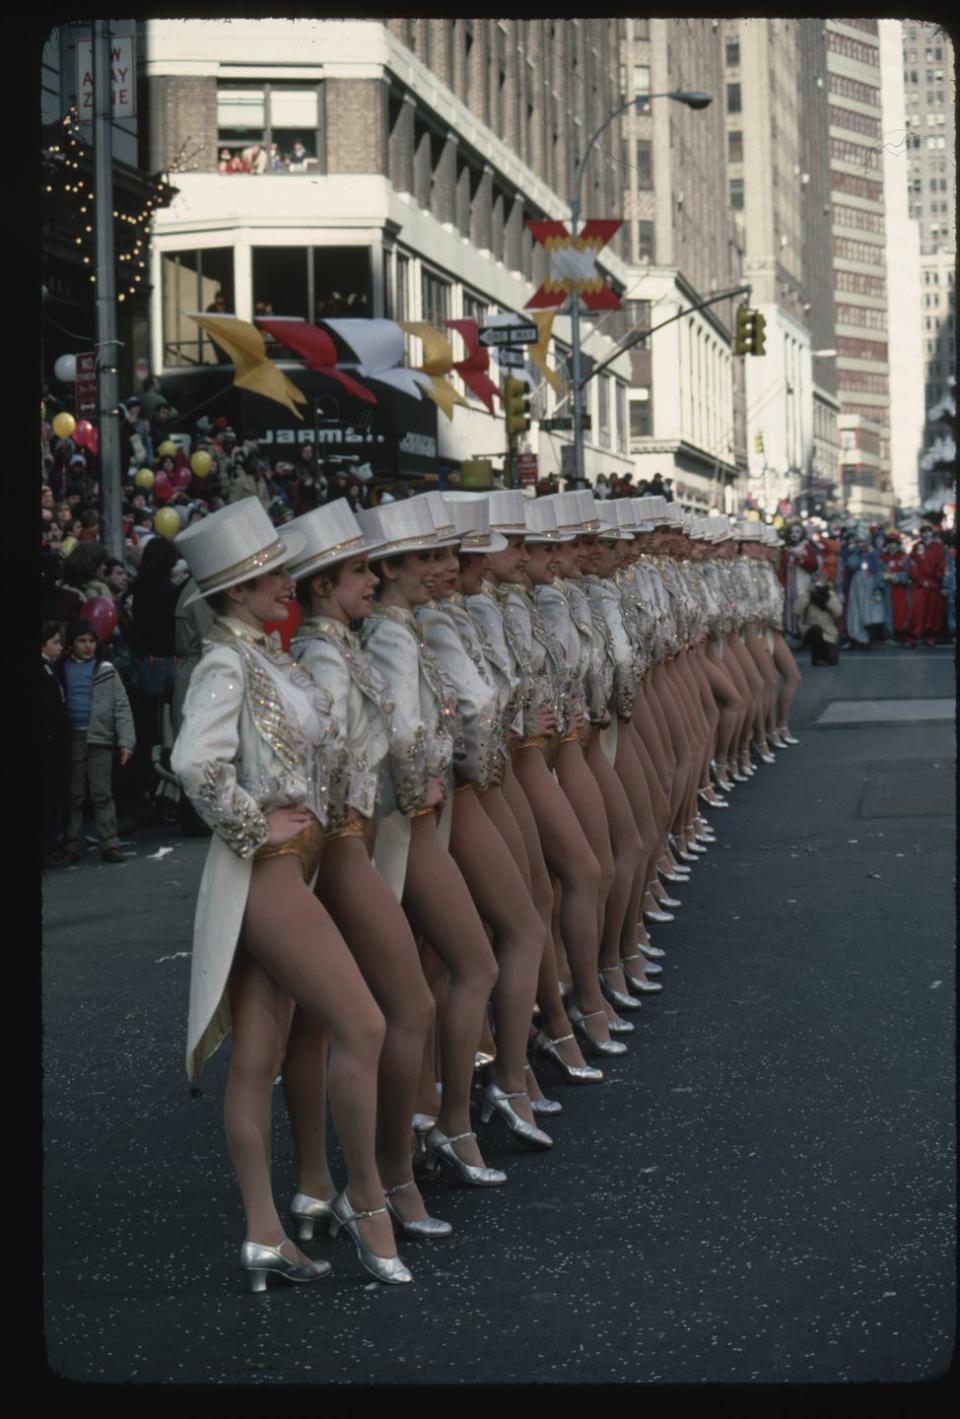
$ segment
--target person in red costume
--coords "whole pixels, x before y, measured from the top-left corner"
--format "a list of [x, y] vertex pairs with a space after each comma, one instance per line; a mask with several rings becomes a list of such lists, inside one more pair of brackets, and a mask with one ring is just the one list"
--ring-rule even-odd
[[909, 637], [912, 644], [922, 640], [935, 645], [941, 631], [944, 615], [944, 604], [941, 588], [941, 582], [945, 569], [944, 549], [933, 526], [925, 525], [921, 528], [921, 539], [909, 556], [908, 571], [912, 586]]
[[887, 639], [902, 642], [909, 636], [909, 623], [908, 589], [909, 585], [908, 557], [899, 534], [892, 529], [886, 532], [884, 548], [880, 555], [888, 598]]

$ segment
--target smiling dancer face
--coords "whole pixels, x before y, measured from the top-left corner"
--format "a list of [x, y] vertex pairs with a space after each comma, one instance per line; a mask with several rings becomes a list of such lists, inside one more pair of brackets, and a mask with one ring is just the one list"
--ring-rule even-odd
[[549, 543], [528, 542], [525, 571], [528, 579], [533, 585], [551, 585], [555, 579], [558, 567], [557, 546]]
[[384, 558], [377, 564], [382, 583], [381, 594], [385, 601], [393, 601], [411, 607], [423, 604], [432, 598], [436, 568], [432, 550], [411, 552], [398, 556]]
[[511, 535], [507, 537], [508, 547], [500, 552], [491, 554], [485, 558], [491, 574], [497, 582], [523, 584], [527, 554], [524, 537]]
[[310, 581], [310, 588], [316, 612], [344, 624], [365, 619], [373, 609], [375, 591], [380, 579], [363, 555], [336, 564], [327, 571], [316, 574]]

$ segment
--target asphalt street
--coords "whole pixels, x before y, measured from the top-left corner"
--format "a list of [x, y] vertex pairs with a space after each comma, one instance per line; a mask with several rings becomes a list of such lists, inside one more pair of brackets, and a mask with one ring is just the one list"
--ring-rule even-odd
[[[427, 1202], [456, 1228], [450, 1241], [402, 1247], [416, 1283], [392, 1289], [369, 1281], [348, 1242], [319, 1239], [312, 1252], [334, 1263], [329, 1281], [248, 1295], [237, 1266], [243, 1219], [223, 1140], [221, 1110], [228, 1046], [213, 1058], [198, 1089], [188, 1086], [183, 1061], [192, 914], [206, 843], [156, 825], [126, 840], [127, 865], [102, 866], [94, 849], [78, 868], [50, 872], [43, 881], [44, 1337], [51, 1372], [75, 1381], [222, 1384], [550, 1385], [913, 1382], [940, 1378], [951, 1363], [956, 1305], [955, 1211], [954, 744], [952, 655], [944, 650], [846, 655], [837, 669], [805, 670], [792, 722], [800, 743], [735, 791], [728, 811], [712, 814], [719, 840], [695, 869], [675, 921], [653, 932], [665, 952], [662, 996], [645, 1000], [626, 1057], [608, 1062], [602, 1087], [564, 1087], [546, 1065], [540, 1080], [563, 1105], [550, 1154], [523, 1154], [496, 1120], [480, 1133], [488, 1162], [509, 1172], [508, 1185], [487, 1191], [431, 1184]], [[281, 1204], [294, 1192], [293, 1151], [278, 1089], [274, 1172]]]

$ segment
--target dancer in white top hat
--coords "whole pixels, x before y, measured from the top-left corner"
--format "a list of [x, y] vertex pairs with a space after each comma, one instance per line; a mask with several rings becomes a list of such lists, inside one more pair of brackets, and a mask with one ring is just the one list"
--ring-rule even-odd
[[414, 611], [431, 599], [436, 566], [433, 553], [438, 541], [427, 501], [418, 497], [359, 512], [358, 521], [370, 537], [381, 544], [374, 556], [380, 578], [379, 601], [363, 627], [363, 644], [390, 688], [394, 709], [389, 760], [395, 808], [380, 821], [374, 852], [401, 901], [413, 928], [425, 939], [447, 969], [447, 991], [438, 1022], [442, 1092], [434, 1126], [426, 1136], [428, 1167], [435, 1171], [443, 1162], [462, 1182], [481, 1187], [505, 1183], [506, 1173], [486, 1166], [469, 1120], [470, 1087], [488, 999], [498, 977], [497, 964], [464, 878], [447, 849], [454, 787], [455, 702], [418, 627]]
[[[386, 1032], [378, 1080], [377, 1157], [387, 1205], [403, 1235], [416, 1238], [448, 1237], [451, 1224], [428, 1216], [411, 1170], [410, 1137], [423, 1048], [433, 1015], [433, 1001], [420, 967], [416, 944], [400, 903], [370, 861], [382, 794], [394, 706], [388, 689], [351, 627], [364, 621], [373, 609], [377, 577], [366, 559], [378, 546], [368, 542], [346, 498], [319, 507], [288, 524], [286, 530], [302, 532], [307, 547], [291, 566], [304, 616], [291, 644], [292, 655], [329, 694], [347, 756], [343, 772], [331, 786], [326, 844], [315, 889], [341, 931], [385, 1017]], [[316, 1077], [312, 1116], [301, 1145], [297, 1216], [305, 1236], [329, 1209], [330, 1186], [323, 1124], [324, 1034], [299, 1010], [294, 1022], [288, 1060], [295, 1049], [313, 1053]]]
[[248, 1222], [240, 1263], [254, 1291], [263, 1291], [271, 1274], [299, 1282], [316, 1280], [330, 1271], [327, 1262], [311, 1262], [286, 1236], [274, 1203], [270, 1178], [272, 1092], [295, 1004], [314, 1017], [330, 1037], [330, 1102], [350, 1181], [334, 1205], [356, 1239], [366, 1267], [382, 1282], [411, 1280], [396, 1251], [375, 1158], [376, 1075], [384, 1029], [382, 1017], [344, 940], [311, 890], [322, 852], [329, 778], [342, 769], [343, 749], [336, 741], [329, 700], [262, 629], [265, 621], [285, 620], [293, 583], [285, 566], [303, 551], [303, 538], [295, 533], [280, 537], [256, 499], [249, 498], [225, 508], [182, 532], [176, 543], [217, 616], [189, 688], [171, 765], [200, 815], [214, 830], [199, 896], [191, 968], [188, 1069], [194, 1079], [232, 1023], [233, 1038], [225, 1105], [227, 1139]]

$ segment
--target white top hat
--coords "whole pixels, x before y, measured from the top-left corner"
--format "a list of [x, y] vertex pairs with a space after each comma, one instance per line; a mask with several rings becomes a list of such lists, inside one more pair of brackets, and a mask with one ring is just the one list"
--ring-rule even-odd
[[570, 496], [577, 499], [580, 512], [580, 522], [584, 531], [591, 532], [599, 532], [601, 520], [599, 510], [591, 490], [575, 490]]
[[438, 546], [448, 546], [456, 544], [459, 540], [459, 533], [442, 493], [437, 490], [431, 490], [416, 496], [426, 500], [434, 523]]
[[275, 571], [302, 554], [306, 541], [302, 533], [284, 530], [282, 537], [273, 525], [258, 498], [252, 496], [226, 506], [202, 520], [189, 525], [174, 538], [176, 548], [187, 564], [199, 588], [182, 605], [188, 605], [203, 597], [246, 582], [268, 572]]
[[573, 537], [586, 530], [582, 525], [581, 508], [577, 492], [568, 491], [550, 494], [536, 501], [550, 504], [554, 511], [557, 528]]
[[567, 528], [560, 530], [552, 496], [527, 500], [524, 508], [526, 519], [527, 541], [556, 544], [573, 540], [578, 533]]
[[497, 532], [491, 532], [489, 522], [489, 507], [487, 499], [483, 494], [454, 491], [442, 495], [458, 532], [461, 552], [490, 554], [504, 550], [508, 545], [506, 538]]
[[524, 510], [527, 501], [522, 494], [514, 490], [496, 490], [487, 494], [491, 529], [506, 535], [526, 535], [526, 524]]
[[285, 525], [285, 536], [292, 530], [303, 534], [306, 539], [305, 549], [289, 566], [290, 572], [297, 580], [353, 555], [368, 555], [377, 549], [378, 543], [368, 541], [347, 498], [342, 498], [316, 508]]
[[713, 541], [717, 542], [730, 539], [733, 535], [733, 528], [728, 518], [724, 516], [711, 516], [708, 520], [710, 536]]
[[740, 541], [748, 540], [757, 541], [763, 541], [760, 522], [753, 519], [739, 519], [735, 525], [734, 534]]
[[684, 514], [682, 508], [674, 502], [665, 500], [665, 508], [662, 521], [667, 525], [682, 530]]
[[412, 497], [381, 505], [375, 509], [359, 509], [356, 515], [359, 525], [371, 544], [378, 543], [376, 552], [368, 555], [377, 560], [389, 556], [402, 554], [406, 552], [433, 549], [438, 545], [433, 519], [428, 501], [421, 497]]
[[639, 523], [650, 524], [651, 528], [667, 525], [669, 521], [667, 513], [667, 500], [661, 495], [645, 495], [635, 499], [637, 506], [635, 514]]

